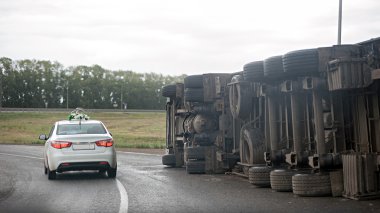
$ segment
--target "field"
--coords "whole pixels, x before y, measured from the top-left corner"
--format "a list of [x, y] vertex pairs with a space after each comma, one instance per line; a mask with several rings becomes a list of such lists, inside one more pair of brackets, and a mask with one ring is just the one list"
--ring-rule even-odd
[[[88, 113], [91, 119], [101, 120], [113, 135], [117, 147], [134, 148], [165, 148], [165, 113], [153, 112], [140, 112], [136, 113], [132, 112], [128, 113], [117, 112], [103, 113], [98, 112], [96, 113]], [[38, 139], [40, 134], [48, 134], [55, 121], [67, 119], [69, 113], [57, 112], [4, 112], [0, 114], [0, 144], [42, 144], [45, 142]]]

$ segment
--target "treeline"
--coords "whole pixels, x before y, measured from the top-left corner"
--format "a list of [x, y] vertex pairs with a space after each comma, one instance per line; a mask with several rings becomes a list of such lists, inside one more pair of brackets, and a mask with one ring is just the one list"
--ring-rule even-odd
[[58, 62], [45, 61], [41, 60], [14, 60], [4, 57], [0, 59], [0, 91], [1, 99], [0, 106], [5, 107], [38, 108], [74, 108], [79, 107], [97, 109], [106, 109], [121, 108], [121, 103], [127, 103], [128, 108], [137, 109], [164, 109], [166, 99], [161, 96], [161, 90], [164, 85], [183, 81], [184, 76], [165, 76], [161, 74], [149, 73], [142, 74], [131, 71], [115, 71], [107, 70], [98, 65], [88, 66], [77, 66], [65, 67]]

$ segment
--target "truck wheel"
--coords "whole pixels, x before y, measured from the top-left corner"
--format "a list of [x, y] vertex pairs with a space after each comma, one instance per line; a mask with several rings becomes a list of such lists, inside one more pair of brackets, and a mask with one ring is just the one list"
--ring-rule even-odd
[[264, 60], [264, 76], [268, 77], [269, 78], [280, 78], [284, 76], [283, 60], [281, 54], [280, 56], [276, 56], [270, 57]]
[[186, 164], [186, 172], [189, 174], [198, 174], [205, 173], [205, 161], [203, 160], [188, 160]]
[[188, 147], [187, 150], [187, 158], [190, 159], [202, 160], [205, 159], [205, 151], [204, 147], [198, 146], [196, 147]]
[[252, 107], [252, 100], [251, 93], [248, 86], [244, 86], [238, 83], [230, 86], [229, 91], [229, 100], [231, 113], [234, 118], [247, 119], [249, 116], [250, 111]]
[[162, 96], [165, 97], [175, 97], [176, 95], [176, 85], [174, 84], [172, 85], [168, 85], [163, 87], [162, 90]]
[[186, 88], [185, 91], [184, 97], [185, 101], [190, 102], [203, 102], [204, 100], [203, 89], [201, 88]]
[[176, 159], [174, 154], [166, 154], [168, 155], [163, 155], [162, 158], [162, 164], [168, 166], [172, 166], [173, 168], [176, 164]]
[[256, 62], [251, 62], [243, 66], [243, 76], [244, 80], [249, 81], [255, 81], [263, 79], [264, 75], [264, 70], [263, 61], [254, 61]]
[[117, 173], [117, 167], [113, 168], [109, 168], [107, 171], [108, 177], [111, 178], [115, 178]]
[[184, 87], [187, 88], [203, 88], [203, 75], [193, 75], [189, 76], [188, 75], [185, 79], [184, 77]]
[[257, 166], [255, 167], [251, 167], [249, 170], [249, 183], [259, 187], [270, 187], [270, 173], [272, 169], [266, 166]]
[[265, 145], [264, 144], [264, 136], [261, 129], [257, 128], [253, 128], [251, 125], [247, 125], [241, 129], [240, 142], [240, 160], [242, 163], [249, 164], [261, 164], [265, 163], [264, 158]]
[[280, 170], [275, 170], [270, 172], [270, 180], [271, 188], [276, 191], [281, 192], [291, 192], [292, 190], [292, 177], [295, 173], [296, 172], [292, 170], [282, 169], [278, 169]]
[[319, 174], [297, 174], [292, 177], [293, 191], [294, 194], [301, 196], [324, 196], [331, 195], [331, 187], [330, 178], [329, 174], [321, 173], [317, 173]]
[[298, 50], [287, 53], [284, 55], [283, 60], [284, 71], [286, 75], [297, 76], [303, 75], [318, 74], [319, 62], [319, 57], [318, 50], [316, 49], [306, 49], [302, 50]]

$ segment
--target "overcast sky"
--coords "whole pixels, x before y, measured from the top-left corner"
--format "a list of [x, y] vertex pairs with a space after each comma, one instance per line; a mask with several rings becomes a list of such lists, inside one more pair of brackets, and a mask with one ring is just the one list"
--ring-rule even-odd
[[[0, 57], [8, 57], [14, 59], [39, 59], [59, 61], [65, 66], [98, 64], [107, 69], [116, 70], [132, 70], [138, 72], [152, 72], [173, 75], [223, 72], [224, 73], [240, 71], [246, 63], [285, 53], [297, 49], [334, 45], [337, 41], [338, 0], [236, 0], [232, 1], [216, 0], [103, 0], [0, 0]], [[380, 36], [380, 0], [343, 0], [343, 20], [342, 43], [355, 43]]]

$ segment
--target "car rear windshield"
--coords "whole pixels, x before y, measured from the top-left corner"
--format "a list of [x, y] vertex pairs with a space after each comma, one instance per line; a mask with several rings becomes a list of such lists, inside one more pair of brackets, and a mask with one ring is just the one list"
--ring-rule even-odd
[[57, 131], [57, 135], [67, 135], [86, 134], [106, 134], [106, 131], [102, 124], [98, 123], [85, 124], [81, 123], [83, 124], [62, 124], [58, 125]]

